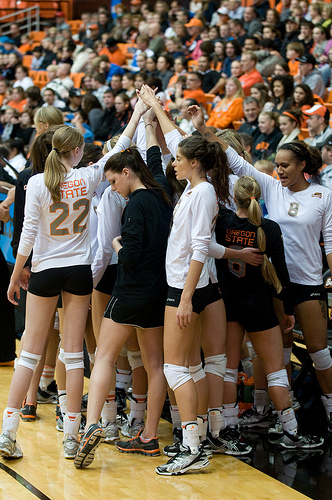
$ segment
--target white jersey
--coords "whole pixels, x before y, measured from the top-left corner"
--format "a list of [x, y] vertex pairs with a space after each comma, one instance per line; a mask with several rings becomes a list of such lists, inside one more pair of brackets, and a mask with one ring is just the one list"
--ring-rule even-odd
[[91, 252], [89, 232], [89, 211], [91, 201], [94, 191], [104, 178], [104, 166], [111, 154], [109, 153], [98, 162], [88, 167], [73, 169], [67, 174], [60, 186], [61, 202], [53, 202], [49, 191], [44, 182], [44, 174], [38, 174], [30, 178], [27, 188], [24, 222], [18, 252], [22, 255], [28, 257], [33, 247], [32, 272], [38, 272], [46, 269], [53, 268], [91, 264]]
[[103, 194], [107, 187], [109, 187], [109, 182], [105, 179], [97, 188], [94, 193], [92, 199], [90, 209], [90, 241], [91, 245], [92, 259], [94, 259], [97, 251], [98, 245], [97, 232], [98, 224], [98, 220], [97, 209], [100, 202], [102, 198]]
[[[90, 240], [91, 244], [92, 258], [94, 259], [97, 251], [98, 245], [97, 233], [98, 223], [97, 209], [100, 202], [102, 198], [104, 192], [109, 185], [109, 182], [106, 180], [99, 185], [93, 195], [90, 211]], [[130, 146], [131, 141], [128, 137], [121, 135], [121, 136], [116, 144], [108, 154], [107, 159], [113, 155], [122, 151]]]
[[309, 184], [308, 188], [302, 191], [294, 192], [287, 188], [282, 187], [281, 183], [272, 177], [257, 170], [240, 156], [229, 146], [226, 152], [231, 169], [238, 176], [249, 175], [255, 178], [260, 184], [262, 193], [270, 218], [279, 224], [283, 234], [286, 261], [291, 282], [306, 285], [322, 285], [322, 256], [319, 243], [321, 231], [323, 234], [326, 256], [332, 252], [332, 192], [326, 187], [313, 183]]
[[209, 251], [209, 247], [213, 230], [218, 213], [218, 204], [216, 194], [213, 186], [207, 182], [203, 182], [192, 188], [189, 182], [175, 208], [173, 214], [173, 223], [171, 232], [168, 243], [166, 257], [166, 272], [168, 285], [172, 287], [183, 289], [188, 273], [191, 260], [195, 260], [204, 264], [199, 280], [197, 284], [196, 288], [201, 288], [208, 285], [209, 279], [209, 274], [208, 263], [206, 259]]
[[98, 242], [98, 246], [92, 267], [94, 287], [96, 287], [103, 275], [108, 265], [117, 264], [118, 260], [117, 255], [113, 248], [112, 243], [113, 239], [121, 234], [121, 217], [126, 203], [123, 197], [112, 191], [111, 186], [109, 186], [105, 191], [99, 204], [97, 209], [98, 219], [98, 229], [97, 234]]

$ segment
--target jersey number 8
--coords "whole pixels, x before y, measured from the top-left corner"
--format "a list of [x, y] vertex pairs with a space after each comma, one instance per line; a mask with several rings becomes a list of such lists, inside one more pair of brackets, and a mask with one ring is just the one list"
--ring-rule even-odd
[[[228, 267], [230, 272], [234, 275], [240, 278], [244, 277], [246, 274], [246, 263], [240, 260], [236, 259], [228, 259]], [[241, 250], [243, 247], [236, 245], [232, 245], [228, 248], [232, 249]]]
[[[60, 225], [68, 218], [69, 214], [69, 205], [64, 202], [55, 202], [50, 207], [50, 213], [56, 213], [58, 210], [62, 211], [50, 225], [50, 234], [53, 236], [62, 236], [71, 234], [69, 228], [59, 228]], [[83, 210], [81, 211], [73, 222], [73, 233], [76, 234], [82, 233], [86, 228], [86, 222], [83, 224], [81, 224], [88, 214], [89, 210], [90, 203], [88, 199], [79, 199], [73, 203], [73, 207], [74, 211], [78, 210], [83, 206]]]
[[290, 205], [288, 212], [289, 215], [293, 217], [295, 217], [298, 213], [299, 207], [299, 203], [295, 202], [291, 202]]

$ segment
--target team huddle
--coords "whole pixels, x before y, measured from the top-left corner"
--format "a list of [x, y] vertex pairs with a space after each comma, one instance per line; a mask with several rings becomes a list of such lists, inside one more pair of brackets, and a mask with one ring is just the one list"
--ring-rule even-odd
[[[290, 363], [291, 350], [287, 346], [297, 317], [316, 371], [327, 416], [327, 430], [332, 433], [332, 361], [327, 344], [325, 291], [323, 287], [320, 236], [322, 232], [328, 264], [332, 268], [332, 192], [315, 181], [323, 164], [319, 150], [299, 140], [280, 145], [275, 158], [278, 179], [254, 169], [236, 131], [220, 136], [206, 125], [202, 109], [194, 105], [187, 109], [196, 131], [189, 137], [169, 119], [151, 87], [143, 85], [128, 125], [117, 139], [107, 142], [104, 157], [99, 150], [87, 156], [83, 136], [79, 130], [62, 124], [34, 139], [49, 144], [44, 170], [32, 176], [27, 184], [24, 221], [7, 298], [16, 305], [21, 285], [27, 288], [26, 321], [22, 349], [13, 375], [0, 438], [0, 453], [5, 458], [24, 456], [16, 439], [20, 418], [20, 411], [43, 352], [49, 328], [57, 308], [62, 307], [60, 359], [64, 369], [57, 379], [65, 458], [74, 460], [75, 468], [89, 467], [101, 442], [113, 443], [120, 452], [160, 456], [157, 429], [168, 390], [173, 428], [173, 443], [163, 449], [169, 460], [155, 469], [158, 474], [169, 476], [207, 467], [214, 453], [247, 455], [252, 448], [241, 439], [240, 430], [262, 421], [270, 423], [269, 433], [283, 449], [315, 449], [324, 443], [323, 437], [303, 434], [299, 428], [291, 399], [289, 378], [285, 367]], [[115, 368], [125, 354], [132, 372], [133, 396], [125, 433], [129, 440], [120, 440], [115, 389]], [[97, 351], [91, 353], [92, 370], [89, 386], [86, 423], [79, 440], [84, 373], [83, 340], [90, 305], [100, 312], [98, 329], [94, 329]], [[253, 362], [255, 383], [254, 407], [239, 417], [236, 385], [242, 345], [247, 345]], [[22, 273], [32, 252], [31, 277], [23, 282]], [[269, 218], [262, 218], [261, 199], [265, 204]], [[272, 416], [270, 398], [276, 411]]]

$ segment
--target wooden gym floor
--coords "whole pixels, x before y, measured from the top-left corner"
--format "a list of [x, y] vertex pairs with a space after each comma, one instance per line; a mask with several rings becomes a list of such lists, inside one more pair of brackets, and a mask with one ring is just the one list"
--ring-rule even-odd
[[[91, 466], [83, 470], [76, 470], [72, 461], [64, 459], [62, 449], [63, 434], [55, 429], [55, 405], [39, 405], [37, 413], [39, 417], [36, 422], [20, 423], [18, 439], [24, 454], [23, 460], [6, 460], [0, 457], [0, 499], [9, 500], [33, 500], [38, 498], [42, 500], [101, 500], [105, 499], [138, 500], [167, 500], [171, 499], [184, 500], [208, 500], [212, 499], [243, 500], [298, 500], [308, 498], [269, 476], [230, 456], [216, 455], [211, 461], [211, 465], [200, 473], [174, 477], [164, 477], [156, 475], [154, 468], [168, 459], [163, 455], [153, 458], [119, 453], [114, 446], [103, 444], [97, 450], [95, 460]], [[8, 367], [0, 367], [0, 409], [1, 415], [5, 407], [13, 369]], [[171, 424], [162, 420], [159, 427], [160, 448], [171, 442]]]

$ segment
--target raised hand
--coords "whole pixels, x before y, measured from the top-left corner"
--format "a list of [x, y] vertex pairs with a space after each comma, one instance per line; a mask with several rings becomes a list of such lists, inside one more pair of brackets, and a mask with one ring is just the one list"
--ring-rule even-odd
[[137, 89], [136, 91], [138, 98], [138, 100], [135, 106], [134, 111], [140, 114], [140, 116], [145, 115], [145, 114], [150, 108], [150, 106], [144, 103], [142, 99], [141, 100], [139, 92]]
[[155, 106], [160, 105], [155, 93], [157, 89], [153, 90], [147, 85], [142, 85], [141, 89], [137, 92], [138, 95], [146, 105], [153, 108]]
[[189, 106], [187, 110], [188, 114], [191, 116], [192, 122], [195, 128], [198, 129], [204, 126], [205, 124], [204, 115], [203, 111], [199, 106], [195, 105], [191, 106]]

